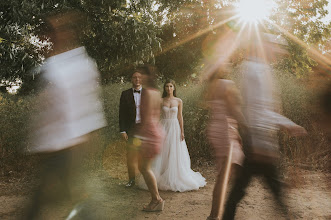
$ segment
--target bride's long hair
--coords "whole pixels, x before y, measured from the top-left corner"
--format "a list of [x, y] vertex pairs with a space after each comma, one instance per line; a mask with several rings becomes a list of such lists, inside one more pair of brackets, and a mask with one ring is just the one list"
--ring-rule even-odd
[[176, 85], [174, 80], [169, 79], [167, 80], [166, 80], [163, 87], [163, 91], [162, 98], [164, 98], [168, 95], [165, 89], [166, 84], [170, 83], [174, 86], [174, 90], [173, 93], [174, 97], [178, 97], [176, 95]]

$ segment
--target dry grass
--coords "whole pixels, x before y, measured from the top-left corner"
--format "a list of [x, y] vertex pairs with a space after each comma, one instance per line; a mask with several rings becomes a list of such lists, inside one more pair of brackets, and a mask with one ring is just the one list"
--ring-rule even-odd
[[126, 180], [127, 178], [126, 157], [125, 143], [123, 141], [119, 140], [108, 144], [104, 151], [102, 159], [102, 164], [104, 169], [111, 177], [116, 178], [122, 180]]

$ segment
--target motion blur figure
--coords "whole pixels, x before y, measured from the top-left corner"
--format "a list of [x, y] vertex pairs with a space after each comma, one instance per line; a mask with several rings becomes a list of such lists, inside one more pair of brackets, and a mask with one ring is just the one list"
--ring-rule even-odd
[[210, 213], [206, 220], [216, 220], [221, 218], [224, 208], [224, 203], [229, 179], [235, 177], [237, 167], [243, 166], [244, 154], [242, 147], [242, 141], [239, 132], [239, 127], [244, 128], [246, 124], [241, 108], [241, 97], [238, 89], [232, 80], [227, 79], [227, 75], [231, 73], [231, 60], [235, 58], [236, 52], [239, 46], [240, 39], [238, 33], [233, 27], [237, 22], [233, 13], [233, 7], [222, 8], [220, 15], [220, 21], [227, 21], [207, 36], [203, 43], [203, 47], [205, 56], [205, 67], [202, 76], [204, 81], [206, 81], [206, 104], [210, 110], [210, 116], [207, 128], [207, 135], [209, 143], [211, 144], [216, 162], [216, 170], [217, 174], [212, 199], [212, 205]]
[[145, 91], [142, 95], [141, 106], [141, 123], [136, 135], [136, 139], [135, 143], [140, 146], [138, 160], [138, 167], [144, 179], [152, 198], [151, 202], [146, 206], [143, 207], [143, 211], [150, 212], [159, 211], [163, 211], [165, 201], [160, 197], [155, 176], [151, 168], [152, 163], [156, 156], [156, 155], [160, 153], [161, 148], [164, 138], [164, 132], [159, 122], [160, 118], [161, 104], [161, 97], [160, 93], [157, 89], [155, 78], [156, 67], [147, 65], [142, 68], [140, 72], [142, 73], [142, 80]]
[[55, 195], [63, 195], [70, 198], [69, 173], [73, 171], [70, 166], [74, 150], [86, 144], [95, 134], [95, 132], [106, 125], [101, 103], [99, 99], [99, 91], [98, 80], [99, 74], [94, 61], [87, 54], [85, 48], [79, 45], [79, 31], [82, 27], [84, 18], [80, 12], [68, 10], [51, 15], [46, 18], [47, 30], [47, 34], [53, 44], [53, 49], [46, 60], [42, 68], [42, 77], [46, 83], [45, 90], [39, 95], [40, 112], [34, 119], [33, 123], [32, 140], [33, 144], [30, 149], [30, 153], [35, 154], [43, 154], [45, 159], [42, 164], [43, 168], [40, 185], [36, 191], [31, 205], [25, 219], [36, 219], [40, 218], [40, 212], [43, 203], [54, 203], [53, 198], [48, 195], [50, 191]]
[[290, 120], [276, 112], [276, 103], [273, 94], [273, 87], [272, 70], [269, 64], [270, 60], [274, 59], [276, 54], [282, 51], [277, 44], [272, 41], [271, 35], [260, 33], [257, 31], [251, 35], [245, 43], [246, 57], [242, 64], [242, 80], [241, 85], [243, 100], [243, 111], [248, 127], [248, 132], [243, 135], [245, 154], [245, 158], [241, 175], [237, 178], [231, 191], [227, 202], [225, 208], [223, 219], [234, 219], [237, 205], [244, 196], [247, 187], [251, 179], [255, 175], [259, 175], [263, 176], [275, 197], [278, 204], [279, 204], [284, 215], [288, 216], [287, 209], [281, 195], [281, 183], [279, 180], [279, 172], [277, 165], [280, 156], [279, 152], [277, 132], [281, 128], [286, 129], [290, 135], [302, 135], [306, 134], [305, 129], [297, 125]]
[[235, 171], [234, 169], [243, 164], [244, 158], [244, 154], [242, 148], [242, 141], [238, 131], [239, 125], [245, 126], [246, 122], [241, 111], [241, 100], [240, 95], [233, 81], [225, 79], [225, 75], [229, 72], [223, 67], [213, 75], [209, 81], [207, 99], [208, 106], [210, 107], [211, 113], [207, 131], [207, 136], [213, 148], [217, 165], [217, 175], [216, 182], [214, 187], [211, 213], [207, 220], [218, 219], [223, 211], [224, 201], [227, 189], [227, 184], [230, 176], [233, 176]]

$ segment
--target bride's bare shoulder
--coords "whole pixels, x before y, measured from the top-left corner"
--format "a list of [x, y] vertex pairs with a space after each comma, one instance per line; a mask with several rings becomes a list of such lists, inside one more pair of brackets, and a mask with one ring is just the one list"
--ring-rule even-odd
[[180, 98], [176, 97], [175, 99], [178, 103], [178, 105], [182, 104], [183, 102]]

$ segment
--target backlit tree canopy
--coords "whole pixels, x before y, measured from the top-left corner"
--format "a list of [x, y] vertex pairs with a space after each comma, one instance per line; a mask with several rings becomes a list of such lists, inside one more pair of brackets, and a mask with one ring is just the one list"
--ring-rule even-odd
[[[23, 83], [23, 88], [32, 86], [34, 78], [35, 68], [42, 63], [45, 52], [52, 47], [41, 35], [40, 30], [44, 21], [45, 14], [64, 8], [73, 8], [83, 11], [87, 16], [86, 28], [81, 36], [82, 42], [87, 48], [89, 54], [96, 60], [103, 79], [103, 83], [115, 81], [122, 77], [126, 77], [134, 66], [143, 63], [152, 63], [158, 66], [163, 77], [170, 77], [180, 81], [186, 81], [190, 75], [198, 73], [202, 58], [201, 45], [207, 33], [213, 32], [212, 26], [219, 22], [219, 11], [226, 5], [239, 2], [228, 0], [136, 0], [70, 0], [13, 0], [0, 2], [0, 63], [1, 67], [0, 76], [2, 83], [10, 83], [18, 80]], [[290, 57], [279, 63], [279, 67], [288, 72], [300, 75], [306, 74], [315, 63], [314, 59], [319, 59], [317, 55], [312, 56], [307, 52], [313, 48], [319, 53], [323, 50], [323, 46], [330, 36], [330, 24], [321, 21], [327, 12], [324, 7], [328, 4], [326, 0], [310, 0], [305, 1], [293, 0], [289, 1], [281, 0], [275, 1], [274, 11], [265, 24], [272, 32], [282, 35], [288, 40]]]

